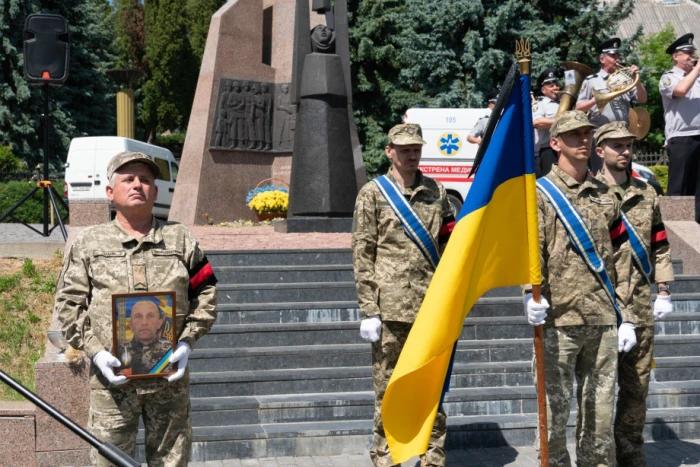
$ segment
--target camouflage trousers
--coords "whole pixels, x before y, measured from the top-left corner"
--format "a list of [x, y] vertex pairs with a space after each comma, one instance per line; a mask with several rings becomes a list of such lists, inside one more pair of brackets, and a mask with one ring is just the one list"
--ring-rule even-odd
[[[382, 323], [382, 332], [380, 340], [372, 344], [373, 380], [375, 391], [374, 436], [374, 444], [370, 451], [371, 460], [376, 467], [390, 467], [395, 465], [390, 455], [381, 417], [381, 404], [387, 386], [400, 354], [413, 324], [387, 321]], [[441, 408], [437, 413], [430, 440], [428, 450], [421, 458], [421, 467], [433, 466], [445, 467], [446, 414]]]
[[619, 388], [614, 429], [617, 462], [620, 467], [633, 467], [646, 465], [646, 459], [643, 449], [643, 432], [646, 415], [646, 400], [648, 393], [653, 354], [654, 340], [654, 327], [636, 327], [637, 345], [628, 354], [620, 354], [618, 366], [618, 384]]
[[[145, 431], [145, 449], [147, 462], [150, 467], [188, 466], [192, 437], [190, 413], [189, 384], [175, 384], [155, 393], [138, 394], [134, 386], [128, 383], [124, 387], [105, 389], [91, 388], [88, 430], [100, 440], [112, 443], [134, 458], [139, 419], [142, 415]], [[101, 467], [113, 466], [93, 448], [90, 455], [93, 465]]]
[[570, 413], [574, 381], [575, 377], [577, 385], [576, 452], [578, 466], [615, 466], [615, 447], [612, 428], [613, 418], [615, 380], [617, 364], [617, 331], [615, 326], [565, 326], [544, 328], [545, 389], [547, 406], [549, 465], [553, 467], [571, 467], [571, 461], [566, 444], [566, 428]]

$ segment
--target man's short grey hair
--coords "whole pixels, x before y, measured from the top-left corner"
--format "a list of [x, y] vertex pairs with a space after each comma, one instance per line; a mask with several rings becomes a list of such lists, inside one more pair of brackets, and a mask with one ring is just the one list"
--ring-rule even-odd
[[135, 162], [130, 162], [120, 167], [116, 170], [114, 172], [108, 182], [110, 187], [114, 188], [117, 176], [120, 172], [123, 169], [127, 167], [135, 166], [139, 165], [147, 167], [150, 172], [151, 168], [148, 165], [142, 162], [138, 161], [133, 161]]

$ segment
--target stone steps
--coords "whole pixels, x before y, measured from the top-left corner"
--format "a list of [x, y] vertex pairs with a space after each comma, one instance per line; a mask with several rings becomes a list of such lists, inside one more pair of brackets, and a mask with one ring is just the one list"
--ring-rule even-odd
[[[280, 395], [202, 398], [192, 399], [193, 426], [225, 426], [234, 422], [239, 425], [274, 423], [292, 423], [316, 421], [349, 420], [372, 420], [374, 408], [374, 391], [359, 391], [335, 393], [315, 393]], [[534, 386], [483, 388], [453, 388], [446, 396], [444, 406], [449, 417], [484, 415], [503, 415], [537, 413], [537, 394]], [[647, 402], [648, 409], [698, 407], [700, 400], [700, 380], [694, 380], [679, 384], [651, 382]], [[576, 400], [572, 397], [572, 410], [576, 410]]]
[[[300, 322], [237, 324], [216, 324], [205, 338], [196, 345], [198, 349], [253, 347], [285, 346], [315, 344], [349, 344], [362, 342], [359, 336], [359, 323], [355, 321], [329, 321], [327, 322]], [[464, 323], [460, 340], [488, 340], [530, 338], [533, 336], [533, 328], [527, 322], [523, 313], [517, 316], [485, 317], [476, 317], [468, 316]], [[661, 321], [655, 323], [655, 328], [658, 335], [690, 334], [700, 334], [700, 312], [674, 312]]]
[[[371, 374], [371, 346], [359, 338], [359, 313], [354, 284], [351, 253], [348, 249], [306, 250], [219, 251], [206, 253], [219, 279], [218, 319], [211, 332], [198, 342], [190, 358], [193, 436], [192, 462], [251, 457], [356, 454], [367, 452], [370, 447], [374, 396]], [[475, 304], [463, 326], [445, 406], [449, 415], [448, 447], [478, 446], [527, 445], [534, 442], [536, 426], [536, 399], [531, 370], [533, 328], [525, 320], [519, 287], [509, 287], [490, 291]], [[700, 300], [700, 276], [682, 276], [682, 263], [674, 259], [673, 266], [678, 279], [672, 290], [676, 312], [657, 325], [656, 361], [648, 404], [646, 437], [700, 437], [700, 362]], [[139, 458], [143, 461], [142, 431], [138, 439]], [[573, 432], [573, 414], [568, 431]]]
[[[365, 341], [351, 344], [326, 344], [232, 348], [196, 349], [190, 357], [189, 366], [192, 373], [219, 371], [240, 371], [314, 368], [368, 366], [371, 361], [371, 345]], [[533, 342], [531, 338], [516, 339], [459, 341], [455, 358], [456, 363], [476, 363], [491, 362], [528, 361], [532, 358]], [[662, 335], [655, 338], [655, 357], [700, 356], [700, 335]]]
[[[336, 420], [307, 422], [193, 427], [192, 463], [234, 458], [323, 455], [340, 455], [366, 452], [371, 444], [372, 423], [368, 420]], [[534, 444], [538, 416], [534, 413], [521, 414], [457, 416], [448, 417], [447, 449], [466, 448], [470, 446], [524, 446]], [[676, 409], [650, 409], [647, 414], [644, 436], [650, 440], [672, 439], [677, 433], [682, 433], [684, 438], [697, 437], [700, 432], [700, 408], [680, 408]], [[567, 426], [567, 438], [572, 442], [575, 429], [575, 412], [571, 413]], [[137, 456], [144, 458], [143, 445], [144, 432], [140, 430], [137, 439]]]
[[[191, 374], [191, 397], [212, 397], [269, 395], [368, 391], [373, 390], [371, 366], [326, 367], [237, 371], [195, 372]], [[454, 363], [449, 387], [456, 388], [488, 388], [510, 386], [529, 386], [533, 384], [531, 360], [523, 361]], [[700, 359], [696, 356], [684, 356], [682, 357], [656, 357], [653, 380], [657, 382], [700, 380]]]

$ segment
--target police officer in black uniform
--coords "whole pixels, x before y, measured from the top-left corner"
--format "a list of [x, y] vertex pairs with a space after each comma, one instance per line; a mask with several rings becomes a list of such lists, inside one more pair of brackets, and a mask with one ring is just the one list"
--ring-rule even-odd
[[552, 165], [557, 165], [557, 154], [550, 148], [550, 132], [549, 130], [553, 123], [559, 107], [559, 98], [558, 93], [560, 89], [558, 71], [555, 69], [547, 69], [538, 76], [537, 84], [542, 94], [537, 100], [533, 106], [533, 125], [535, 129], [535, 163], [536, 177], [539, 178], [550, 172]]
[[698, 78], [700, 74], [700, 64], [695, 57], [696, 48], [693, 44], [694, 35], [690, 33], [679, 38], [667, 48], [666, 53], [671, 54], [675, 66], [661, 76], [659, 86], [664, 108], [665, 124], [665, 133], [669, 159], [668, 196], [695, 196], [695, 221], [700, 223], [700, 84]]

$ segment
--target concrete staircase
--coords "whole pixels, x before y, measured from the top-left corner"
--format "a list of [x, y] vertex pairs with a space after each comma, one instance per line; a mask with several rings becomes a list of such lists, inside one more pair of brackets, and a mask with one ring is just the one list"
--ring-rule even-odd
[[[370, 345], [360, 339], [356, 297], [350, 250], [218, 251], [207, 253], [219, 279], [219, 319], [211, 332], [200, 341], [190, 358], [193, 431], [194, 440], [192, 462], [233, 458], [366, 453], [370, 446], [373, 408]], [[524, 318], [518, 287], [495, 289], [479, 300], [464, 323], [446, 405], [449, 447], [529, 445], [535, 440], [537, 403], [531, 373], [533, 331]], [[673, 261], [677, 277], [672, 289], [676, 312], [657, 325], [656, 362], [649, 398], [646, 435], [651, 439], [700, 438], [700, 276], [683, 276], [681, 261]], [[574, 418], [570, 418], [570, 429], [573, 434]], [[143, 460], [142, 444], [138, 452]]]

